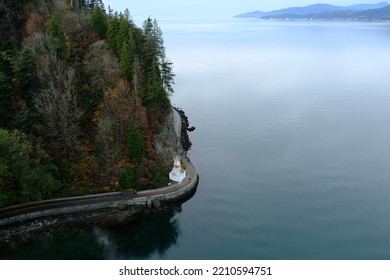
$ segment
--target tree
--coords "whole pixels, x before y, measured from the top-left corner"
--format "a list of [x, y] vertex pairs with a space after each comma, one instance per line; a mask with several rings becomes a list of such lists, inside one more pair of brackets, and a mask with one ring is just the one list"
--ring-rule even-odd
[[119, 29], [116, 35], [116, 39], [117, 53], [120, 54], [121, 49], [123, 46], [123, 42], [125, 42], [131, 35], [131, 25], [128, 19], [127, 19], [122, 15], [119, 20]]
[[79, 10], [86, 5], [85, 0], [70, 0], [70, 3], [71, 7], [77, 10]]
[[62, 31], [61, 24], [61, 15], [57, 13], [55, 13], [49, 22], [48, 28], [48, 32], [51, 37], [55, 39], [55, 49], [57, 56], [61, 59], [67, 59], [69, 55], [70, 51], [70, 47], [68, 46], [66, 38], [64, 32]]
[[19, 56], [15, 64], [15, 75], [17, 79], [18, 89], [20, 93], [20, 97], [25, 101], [26, 105], [30, 108], [32, 108], [32, 102], [33, 96], [39, 88], [39, 83], [37, 75], [37, 68], [38, 66], [35, 58], [30, 48], [23, 48], [19, 54]]
[[113, 10], [110, 6], [109, 4], [108, 7], [108, 15], [109, 17], [113, 17]]
[[124, 191], [130, 189], [137, 189], [136, 179], [137, 179], [136, 175], [133, 169], [127, 166], [122, 169], [119, 179], [119, 185], [120, 189]]
[[91, 13], [89, 17], [89, 21], [93, 29], [100, 37], [100, 38], [104, 38], [106, 35], [108, 28], [108, 22], [107, 17], [105, 13], [99, 6], [95, 6]]
[[166, 106], [168, 101], [167, 95], [163, 87], [163, 86], [160, 75], [160, 71], [157, 64], [156, 60], [153, 60], [151, 71], [149, 79], [147, 91], [145, 99], [146, 103], [148, 107], [154, 109], [154, 110], [165, 109]]
[[[156, 19], [153, 20], [149, 17], [143, 24], [145, 40], [144, 49], [144, 59], [146, 64], [145, 68], [149, 74], [149, 81], [152, 80], [153, 88], [158, 91], [152, 94], [158, 94], [159, 92], [157, 84], [158, 76], [160, 79], [164, 90], [168, 93], [173, 93], [173, 89], [172, 84], [174, 84], [174, 74], [172, 70], [172, 62], [166, 59], [165, 49], [164, 45], [163, 34], [161, 28], [160, 28]], [[158, 72], [154, 65], [155, 63], [158, 68]]]
[[129, 81], [132, 81], [133, 73], [133, 68], [134, 58], [136, 54], [136, 48], [134, 40], [130, 29], [129, 28], [129, 33], [126, 40], [123, 41], [123, 43], [120, 54], [120, 68], [122, 72]]
[[41, 148], [33, 146], [27, 139], [26, 135], [18, 131], [11, 131], [0, 129], [0, 207], [25, 202], [44, 199], [53, 196], [58, 190], [60, 186], [60, 182], [56, 178], [57, 170], [46, 153]]
[[89, 78], [89, 85], [94, 92], [103, 92], [115, 86], [117, 82], [120, 73], [119, 68], [119, 63], [117, 57], [110, 52], [107, 48], [106, 44], [103, 40], [99, 40], [90, 45], [88, 49], [84, 58], [83, 65], [84, 65], [83, 69], [86, 74]]
[[141, 135], [138, 131], [135, 125], [134, 121], [130, 120], [128, 126], [128, 132], [126, 136], [126, 139], [128, 151], [128, 157], [131, 162], [136, 164], [140, 164], [141, 161], [145, 154], [145, 148], [142, 136]]
[[83, 71], [86, 78], [82, 87], [84, 92], [80, 96], [81, 103], [85, 112], [85, 120], [90, 120], [97, 121], [96, 115], [99, 105], [103, 104], [104, 93], [115, 87], [118, 82], [118, 78], [120, 75], [119, 63], [118, 59], [107, 47], [103, 40], [100, 40], [90, 45], [83, 61]]
[[153, 20], [149, 17], [144, 23], [143, 25], [145, 38], [146, 38], [146, 51], [148, 54], [148, 58], [151, 59], [157, 59], [158, 64], [160, 67], [165, 57], [165, 50], [162, 30], [161, 30], [156, 19]]
[[154, 19], [153, 22], [152, 32], [152, 36], [155, 42], [156, 46], [156, 55], [157, 55], [160, 66], [165, 58], [165, 49], [164, 44], [163, 33], [156, 19]]
[[175, 74], [174, 74], [172, 69], [173, 67], [173, 63], [169, 60], [163, 59], [161, 67], [161, 77], [163, 84], [164, 90], [168, 93], [174, 93], [174, 90], [172, 85], [175, 83], [174, 80]]
[[12, 105], [13, 93], [13, 84], [14, 74], [12, 66], [12, 57], [9, 53], [5, 52], [0, 52], [0, 117], [1, 115], [0, 122], [0, 127], [10, 127], [11, 122], [13, 113]]
[[108, 47], [118, 53], [118, 49], [117, 38], [119, 32], [120, 26], [120, 21], [117, 16], [114, 16], [109, 22], [108, 26], [107, 37], [107, 43]]
[[67, 158], [77, 154], [78, 144], [78, 140], [80, 136], [79, 121], [83, 114], [82, 110], [79, 106], [77, 98], [75, 70], [56, 58], [49, 55], [40, 58], [39, 78], [42, 84], [42, 88], [40, 92], [35, 95], [33, 100], [36, 111], [40, 120], [40, 134], [46, 138], [46, 142], [49, 148], [60, 153], [59, 156]]

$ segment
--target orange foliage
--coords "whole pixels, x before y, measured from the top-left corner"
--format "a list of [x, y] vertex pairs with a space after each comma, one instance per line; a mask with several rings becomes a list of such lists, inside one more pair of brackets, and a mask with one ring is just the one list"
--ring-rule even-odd
[[26, 30], [29, 35], [31, 35], [37, 32], [41, 32], [45, 30], [46, 28], [46, 19], [36, 13], [32, 13], [28, 19], [27, 18], [26, 26]]

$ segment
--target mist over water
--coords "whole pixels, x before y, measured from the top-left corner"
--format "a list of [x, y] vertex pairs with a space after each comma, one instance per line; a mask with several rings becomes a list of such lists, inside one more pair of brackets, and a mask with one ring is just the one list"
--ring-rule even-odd
[[174, 61], [177, 74], [176, 94], [172, 98], [173, 102], [181, 105], [197, 129], [192, 136], [193, 146], [192, 155], [201, 177], [197, 194], [184, 208], [181, 219], [187, 225], [182, 227], [182, 240], [195, 240], [169, 252], [168, 258], [297, 259], [366, 259], [389, 258], [390, 240], [387, 236], [390, 226], [387, 218], [390, 213], [388, 184], [390, 180], [390, 132], [388, 125], [390, 120], [389, 75], [387, 64], [389, 60], [390, 25], [382, 23], [312, 22], [283, 22], [252, 20], [228, 20], [209, 23], [185, 24], [181, 26], [166, 24], [165, 29], [169, 53]]
[[[0, 258], [20, 258], [173, 259], [390, 259], [390, 171], [390, 74], [388, 67], [390, 60], [390, 23], [340, 22], [293, 22], [229, 19], [226, 20], [161, 21], [168, 56], [174, 63], [176, 78], [175, 94], [171, 98], [173, 104], [184, 109], [191, 123], [197, 129], [189, 135], [193, 144], [190, 156], [201, 177], [195, 196], [182, 205], [159, 213], [150, 214], [127, 226], [105, 229], [100, 228], [80, 229], [68, 234], [63, 231], [47, 234], [28, 244], [16, 245], [0, 252]], [[79, 244], [83, 244], [80, 250], [72, 250]]]

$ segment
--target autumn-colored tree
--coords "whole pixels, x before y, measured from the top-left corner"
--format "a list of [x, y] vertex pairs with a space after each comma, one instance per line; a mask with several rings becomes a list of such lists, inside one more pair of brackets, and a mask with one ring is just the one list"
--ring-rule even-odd
[[81, 96], [81, 100], [84, 105], [85, 112], [87, 118], [91, 119], [97, 108], [103, 100], [104, 93], [113, 88], [114, 88], [118, 81], [118, 78], [120, 74], [118, 58], [109, 51], [104, 41], [100, 39], [89, 46], [83, 61], [83, 70], [86, 80], [83, 87], [84, 91], [83, 95]]
[[[103, 184], [109, 184], [111, 189], [117, 189], [118, 183], [125, 188], [134, 187], [147, 188], [164, 181], [154, 177], [166, 177], [161, 170], [158, 156], [154, 148], [154, 136], [165, 119], [170, 104], [167, 93], [173, 92], [173, 80], [172, 63], [165, 56], [162, 33], [157, 21], [149, 18], [145, 21], [143, 29], [135, 25], [128, 9], [120, 14], [109, 11], [107, 16], [102, 0], [66, 0], [44, 1], [22, 0], [18, 1], [0, 0], [0, 26], [1, 50], [10, 50], [0, 52], [0, 126], [25, 132], [25, 141], [15, 134], [10, 138], [16, 143], [29, 143], [34, 154], [40, 149], [34, 145], [39, 144], [45, 152], [53, 158], [61, 171], [61, 181], [65, 182], [67, 194], [82, 194], [101, 190]], [[39, 191], [35, 198], [30, 188], [24, 194], [12, 199], [10, 203], [48, 196]], [[46, 163], [47, 156], [43, 156], [39, 164], [43, 168], [51, 168]], [[11, 198], [5, 196], [1, 189], [0, 202]], [[41, 176], [56, 185], [58, 181]], [[24, 175], [35, 183], [40, 181]], [[7, 184], [11, 182], [13, 177], [7, 177]], [[0, 171], [4, 169], [0, 158]], [[48, 190], [47, 195], [55, 195]], [[49, 186], [43, 181], [42, 186]]]
[[79, 148], [78, 141], [80, 137], [79, 122], [83, 112], [78, 103], [76, 88], [75, 89], [76, 81], [75, 70], [56, 58], [49, 55], [47, 55], [40, 58], [39, 65], [40, 65], [38, 73], [42, 86], [41, 91], [34, 96], [33, 102], [40, 121], [40, 133], [46, 140], [49, 149], [53, 149], [66, 159], [77, 154], [77, 149]]
[[62, 15], [61, 26], [63, 31], [66, 36], [67, 41], [67, 45], [70, 46], [70, 59], [76, 63], [80, 63], [89, 47], [92, 44], [98, 39], [98, 35], [93, 31], [92, 27], [89, 23], [87, 17], [84, 12], [78, 11], [80, 12], [69, 12]]

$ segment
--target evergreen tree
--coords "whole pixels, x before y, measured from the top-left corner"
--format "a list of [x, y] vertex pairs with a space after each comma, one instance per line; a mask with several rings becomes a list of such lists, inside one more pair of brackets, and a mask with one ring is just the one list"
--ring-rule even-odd
[[131, 120], [128, 125], [128, 132], [126, 136], [126, 139], [128, 151], [128, 157], [131, 163], [140, 164], [141, 161], [145, 154], [145, 148], [142, 136], [141, 135], [138, 131], [135, 125], [134, 121]]
[[109, 4], [108, 7], [108, 15], [110, 18], [113, 17], [113, 10], [110, 6]]
[[131, 30], [130, 32], [131, 25], [130, 27], [130, 22], [125, 18], [122, 15], [119, 20], [119, 29], [116, 38], [116, 43], [118, 55], [120, 53], [121, 49], [123, 46], [124, 41], [128, 40]]
[[20, 53], [18, 58], [15, 64], [15, 75], [17, 82], [17, 95], [20, 99], [18, 103], [19, 104], [13, 119], [16, 128], [24, 132], [28, 132], [32, 129], [34, 120], [34, 111], [33, 96], [38, 93], [39, 89], [39, 79], [37, 73], [38, 66], [35, 58], [30, 48], [23, 48]]
[[135, 54], [135, 44], [131, 34], [131, 32], [128, 33], [130, 33], [127, 39], [128, 40], [123, 41], [123, 45], [120, 54], [120, 68], [122, 72], [129, 81], [132, 81], [133, 73], [133, 66]]
[[119, 180], [119, 186], [122, 191], [125, 191], [131, 189], [137, 189], [136, 179], [137, 179], [136, 175], [133, 169], [129, 167], [125, 167], [122, 171]]
[[166, 93], [163, 88], [161, 79], [159, 73], [159, 69], [156, 60], [153, 60], [152, 66], [152, 70], [150, 75], [147, 95], [146, 97], [146, 101], [149, 107], [155, 110], [157, 110], [161, 109], [161, 105], [163, 105], [167, 98]]
[[56, 167], [52, 164], [50, 159], [44, 151], [37, 147], [33, 147], [27, 139], [26, 135], [18, 131], [11, 131], [0, 129], [0, 208], [12, 204], [38, 200], [50, 197], [57, 191], [60, 184], [56, 178]]
[[144, 36], [143, 55], [143, 67], [149, 75], [151, 73], [152, 69], [151, 69], [153, 62], [156, 58], [157, 56], [156, 47], [156, 43], [153, 36], [153, 23], [150, 17], [144, 22], [143, 27]]
[[161, 66], [161, 77], [165, 91], [168, 93], [174, 93], [174, 91], [173, 87], [175, 74], [174, 74], [172, 69], [173, 67], [173, 63], [169, 60], [164, 59]]
[[61, 59], [67, 59], [69, 55], [69, 49], [67, 45], [67, 41], [64, 32], [62, 31], [61, 24], [61, 18], [60, 14], [56, 13], [52, 16], [52, 17], [50, 21], [49, 20], [48, 31], [49, 35], [55, 39], [55, 49], [57, 56]]
[[15, 67], [15, 75], [17, 79], [19, 93], [21, 98], [25, 101], [26, 105], [31, 109], [33, 106], [32, 102], [33, 96], [37, 91], [39, 87], [39, 83], [37, 75], [37, 63], [35, 58], [30, 48], [24, 48], [20, 53], [17, 61]]
[[124, 18], [129, 22], [131, 22], [132, 21], [130, 13], [130, 11], [126, 8], [124, 12]]
[[143, 29], [145, 37], [152, 36], [153, 30], [153, 23], [151, 18], [149, 17], [144, 21], [143, 25]]
[[14, 72], [12, 66], [12, 59], [11, 55], [5, 52], [0, 52], [0, 117], [1, 115], [0, 122], [0, 127], [4, 127], [7, 128], [11, 126], [12, 114], [12, 106], [13, 90], [14, 84], [13, 86]]
[[101, 38], [105, 38], [108, 28], [108, 24], [107, 17], [105, 13], [99, 6], [95, 6], [91, 13], [89, 17], [89, 21], [93, 29]]
[[109, 21], [107, 35], [107, 43], [108, 47], [117, 53], [119, 53], [119, 51], [117, 41], [117, 37], [119, 36], [120, 22], [120, 21], [117, 15], [116, 15]]
[[154, 19], [153, 22], [152, 32], [152, 36], [155, 42], [156, 48], [156, 56], [157, 54], [159, 64], [161, 65], [165, 57], [165, 51], [163, 35], [161, 28], [160, 28], [156, 19]]

